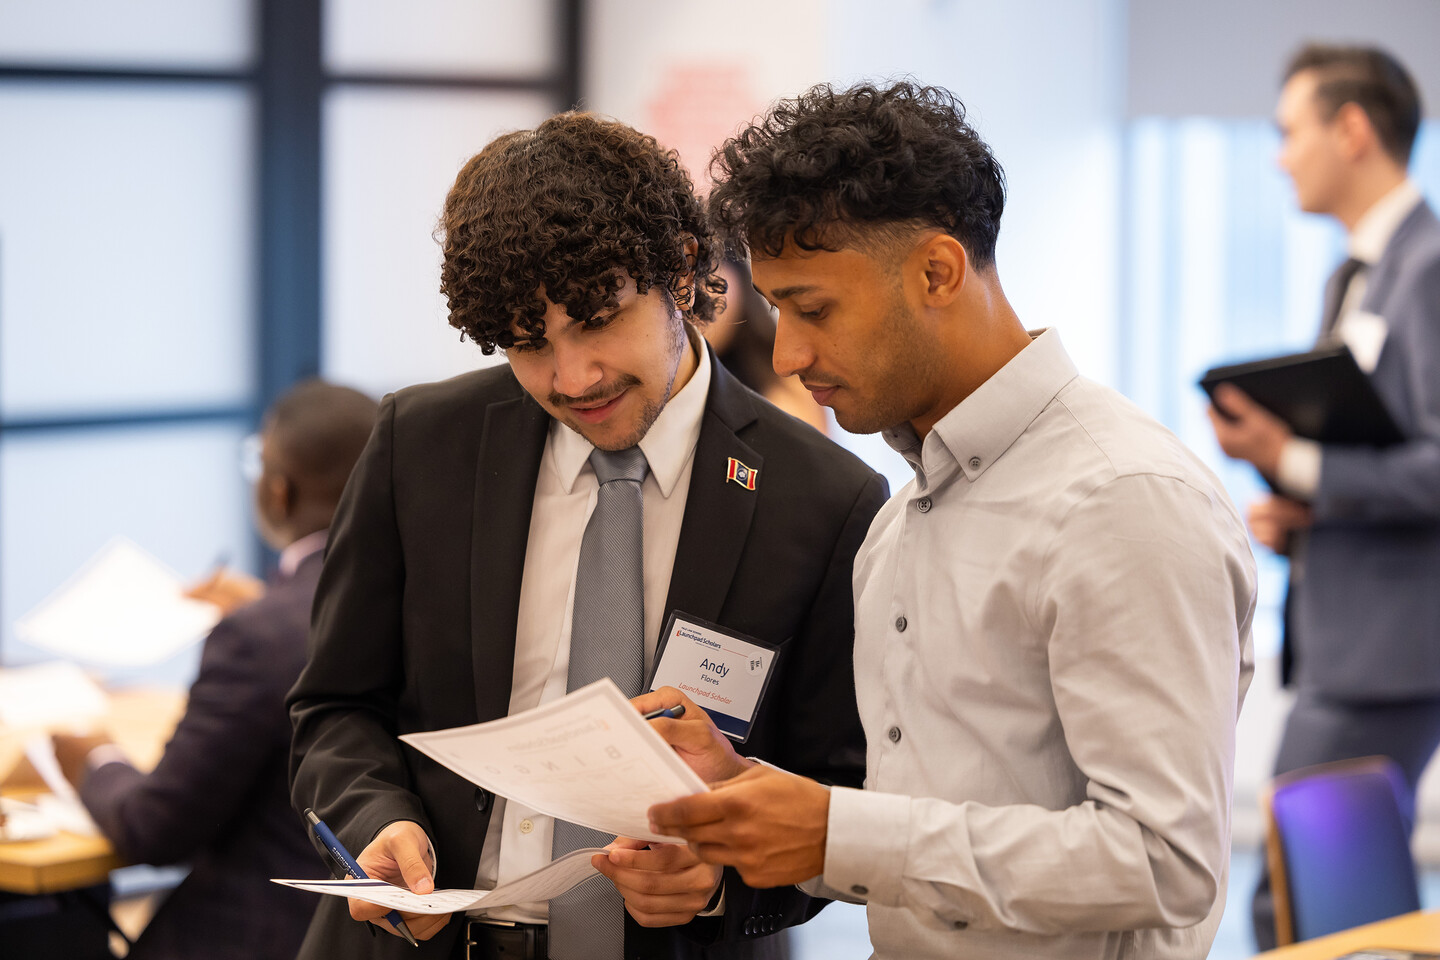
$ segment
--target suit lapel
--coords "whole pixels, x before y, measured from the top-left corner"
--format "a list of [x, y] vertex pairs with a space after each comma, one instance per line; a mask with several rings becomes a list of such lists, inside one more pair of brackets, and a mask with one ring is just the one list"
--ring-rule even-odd
[[534, 401], [524, 394], [516, 398], [491, 404], [486, 409], [476, 475], [471, 554], [471, 603], [472, 647], [477, 719], [481, 722], [507, 715], [510, 700], [519, 602], [535, 487], [550, 418]]
[[[676, 610], [717, 622], [746, 544], [758, 496], [765, 481], [762, 456], [737, 437], [737, 432], [756, 419], [754, 402], [737, 380], [717, 361], [711, 351], [712, 378], [690, 483], [664, 615]], [[757, 489], [753, 491], [726, 478], [731, 457], [757, 472]]]

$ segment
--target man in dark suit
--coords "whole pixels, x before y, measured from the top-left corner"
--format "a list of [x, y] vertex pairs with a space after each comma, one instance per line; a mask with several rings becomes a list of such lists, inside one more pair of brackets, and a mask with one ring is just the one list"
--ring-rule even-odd
[[[705, 348], [693, 325], [711, 320], [723, 284], [715, 277], [720, 251], [676, 155], [622, 124], [569, 113], [496, 140], [463, 167], [445, 203], [443, 283], [452, 323], [489, 353], [502, 348], [509, 364], [400, 392], [383, 400], [379, 421], [339, 509], [316, 603], [311, 660], [291, 696], [295, 735], [292, 775], [295, 806], [316, 808], [369, 872], [416, 889], [486, 886], [528, 873], [564, 849], [568, 826], [492, 796], [397, 741], [399, 734], [489, 721], [558, 698], [577, 684], [577, 663], [631, 656], [629, 696], [652, 665], [665, 617], [674, 610], [780, 646], [781, 653], [744, 751], [834, 783], [859, 784], [865, 756], [852, 685], [852, 559], [885, 495], [884, 481], [852, 456], [740, 385]], [[772, 932], [810, 917], [821, 905], [795, 890], [759, 891], [701, 862], [683, 845], [622, 842], [595, 863], [605, 875], [575, 889], [589, 905], [582, 924], [564, 897], [469, 918], [406, 917], [422, 951], [350, 920], [380, 918], [383, 909], [326, 898], [302, 950], [302, 957], [463, 956], [510, 956], [547, 958], [775, 956]], [[634, 564], [586, 560], [607, 489], [634, 481]], [[607, 596], [633, 588], [632, 600], [595, 614], [617, 624], [598, 646], [590, 636], [591, 574], [608, 576]], [[614, 459], [639, 466], [635, 476], [608, 478]]]
[[[283, 700], [304, 664], [309, 615], [331, 517], [347, 477], [367, 439], [377, 407], [373, 400], [349, 389], [312, 380], [298, 385], [274, 403], [265, 420], [255, 493], [257, 524], [268, 543], [280, 552], [279, 569], [258, 600], [233, 608], [208, 637], [184, 715], [156, 768], [147, 775], [135, 769], [105, 737], [55, 736], [56, 756], [99, 828], [127, 861], [154, 864], [190, 863], [190, 873], [159, 909], [129, 954], [136, 960], [289, 957], [297, 950], [314, 908], [312, 896], [270, 883], [270, 878], [317, 876], [321, 862], [289, 800], [285, 769], [291, 731]], [[244, 591], [237, 580], [215, 578], [195, 593], [230, 607]]]
[[[1440, 738], [1440, 537], [1440, 223], [1406, 172], [1421, 113], [1417, 89], [1402, 65], [1376, 49], [1312, 45], [1299, 52], [1288, 69], [1276, 114], [1283, 140], [1280, 162], [1293, 180], [1301, 209], [1332, 216], [1347, 229], [1349, 256], [1328, 283], [1320, 341], [1346, 343], [1407, 439], [1386, 449], [1320, 444], [1292, 437], [1286, 426], [1233, 387], [1215, 398], [1234, 419], [1211, 415], [1225, 453], [1252, 463], [1282, 491], [1250, 506], [1249, 521], [1257, 541], [1292, 558], [1283, 662], [1297, 695], [1277, 756], [1276, 774], [1323, 762], [1376, 754], [1391, 756], [1403, 768], [1411, 795]], [[1261, 947], [1275, 944], [1267, 876], [1255, 899], [1255, 930]]]

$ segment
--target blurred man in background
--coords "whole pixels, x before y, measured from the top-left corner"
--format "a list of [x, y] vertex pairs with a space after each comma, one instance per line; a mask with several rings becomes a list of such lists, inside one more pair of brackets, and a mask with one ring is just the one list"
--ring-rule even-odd
[[217, 576], [194, 593], [228, 611], [208, 637], [184, 715], [155, 770], [145, 775], [130, 764], [117, 746], [100, 736], [54, 736], [56, 755], [97, 825], [123, 858], [133, 863], [189, 863], [190, 874], [161, 906], [129, 954], [135, 960], [289, 957], [297, 950], [315, 905], [314, 895], [272, 884], [272, 877], [309, 877], [323, 874], [321, 861], [308, 839], [303, 820], [291, 809], [286, 774], [290, 727], [283, 700], [305, 661], [309, 614], [334, 507], [374, 422], [376, 403], [357, 391], [313, 380], [296, 386], [275, 403], [264, 420], [255, 495], [256, 523], [266, 541], [280, 553], [278, 573], [258, 592], [239, 576]]
[[[1335, 270], [1326, 288], [1320, 342], [1347, 344], [1407, 440], [1389, 448], [1329, 445], [1294, 437], [1286, 425], [1233, 386], [1220, 388], [1210, 418], [1223, 451], [1251, 463], [1281, 491], [1250, 505], [1249, 526], [1258, 542], [1291, 558], [1291, 581], [1286, 607], [1282, 678], [1297, 690], [1275, 763], [1276, 774], [1319, 763], [1377, 754], [1392, 757], [1405, 772], [1413, 813], [1415, 785], [1440, 740], [1440, 426], [1440, 222], [1406, 173], [1422, 112], [1416, 85], [1401, 63], [1378, 49], [1313, 45], [1301, 49], [1288, 66], [1276, 114], [1282, 138], [1280, 164], [1291, 178], [1302, 210], [1331, 216], [1347, 230], [1349, 258]], [[1255, 931], [1262, 949], [1275, 944], [1274, 917], [1266, 875], [1255, 898]]]

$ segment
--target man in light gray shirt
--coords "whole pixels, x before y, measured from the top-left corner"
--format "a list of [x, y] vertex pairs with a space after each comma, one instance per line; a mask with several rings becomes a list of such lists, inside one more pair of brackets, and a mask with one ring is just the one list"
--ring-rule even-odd
[[[878, 957], [1205, 957], [1219, 922], [1227, 883], [1235, 723], [1250, 677], [1255, 571], [1244, 527], [1217, 479], [1168, 431], [1113, 391], [1079, 377], [1054, 329], [1028, 333], [1003, 296], [993, 256], [1005, 189], [1001, 169], [948, 91], [900, 83], [892, 87], [816, 88], [729, 140], [716, 160], [711, 209], [721, 228], [750, 249], [756, 287], [779, 311], [775, 369], [795, 375], [853, 432], [880, 432], [915, 468], [915, 479], [881, 509], [856, 560], [855, 674], [868, 751], [865, 790], [832, 788], [736, 757], [695, 711], [655, 726], [718, 789], [651, 809], [657, 828], [684, 836], [704, 860], [736, 866], [751, 885], [808, 882], [866, 903]], [[646, 710], [681, 699], [668, 689], [636, 703]]]

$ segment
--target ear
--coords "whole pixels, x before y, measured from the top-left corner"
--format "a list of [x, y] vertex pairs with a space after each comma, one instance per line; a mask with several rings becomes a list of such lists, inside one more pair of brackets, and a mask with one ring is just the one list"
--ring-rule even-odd
[[1360, 106], [1353, 102], [1347, 102], [1337, 110], [1332, 123], [1338, 135], [1341, 148], [1349, 159], [1354, 159], [1379, 147], [1379, 139], [1368, 116]]
[[920, 244], [913, 255], [919, 260], [916, 266], [924, 277], [924, 288], [921, 292], [921, 302], [927, 307], [943, 307], [953, 303], [960, 294], [969, 274], [969, 256], [961, 243], [949, 234], [939, 233]]
[[696, 268], [699, 244], [696, 238], [687, 234], [682, 241], [682, 250], [687, 268], [685, 274], [679, 278], [679, 288], [672, 293], [677, 307], [688, 317], [693, 309], [695, 300]]
[[296, 507], [297, 493], [294, 483], [286, 476], [276, 473], [268, 473], [262, 480], [260, 485], [261, 501], [267, 517], [273, 526], [279, 526], [292, 516]]

